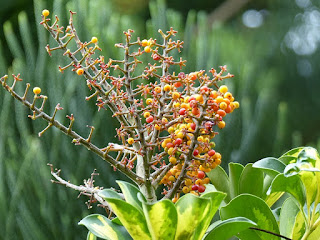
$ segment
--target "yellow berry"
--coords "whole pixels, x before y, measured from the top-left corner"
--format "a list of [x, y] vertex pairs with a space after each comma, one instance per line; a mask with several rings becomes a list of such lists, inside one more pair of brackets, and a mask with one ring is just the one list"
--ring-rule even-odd
[[78, 68], [80, 69], [77, 69], [76, 73], [79, 75], [81, 75], [85, 72], [84, 71], [82, 68]]
[[168, 123], [168, 122], [167, 118], [163, 117], [162, 120], [162, 124], [164, 124]]
[[219, 121], [218, 124], [217, 124], [220, 129], [223, 129], [225, 127], [226, 123], [223, 121]]
[[185, 185], [188, 186], [192, 185], [192, 180], [188, 178], [188, 179], [185, 180]]
[[173, 100], [174, 99], [178, 99], [180, 96], [181, 95], [177, 92], [173, 92], [172, 95]]
[[127, 141], [130, 145], [134, 143], [134, 139], [132, 138], [128, 138], [128, 140]]
[[159, 131], [160, 129], [161, 131], [161, 127], [157, 124], [155, 124], [155, 129]]
[[150, 53], [151, 51], [151, 47], [150, 46], [146, 46], [144, 49], [145, 52]]
[[142, 39], [141, 45], [144, 47], [148, 46], [148, 40], [144, 39], [143, 41]]
[[45, 17], [49, 16], [50, 13], [49, 10], [45, 9], [42, 11], [42, 15]]
[[168, 149], [168, 154], [171, 155], [173, 154], [174, 150], [174, 148], [172, 147]]
[[186, 194], [187, 193], [189, 192], [189, 188], [185, 186], [184, 186], [182, 190], [182, 192]]
[[228, 87], [226, 85], [222, 85], [221, 87], [220, 85], [219, 91], [224, 94], [225, 93], [228, 91]]
[[235, 108], [239, 108], [240, 106], [239, 102], [235, 101], [234, 100], [233, 104]]
[[170, 176], [168, 179], [169, 181], [174, 182], [175, 181], [175, 177], [174, 176]]
[[153, 44], [153, 40], [149, 39], [147, 42], [147, 44], [148, 46], [152, 46]]
[[169, 162], [175, 165], [177, 163], [177, 159], [174, 157], [170, 157], [169, 160]]
[[143, 116], [146, 118], [150, 116], [150, 112], [144, 112]]
[[33, 89], [33, 93], [36, 95], [40, 94], [41, 92], [41, 88], [37, 87], [34, 87]]
[[220, 108], [220, 109], [224, 110], [228, 107], [227, 103], [223, 102], [221, 102], [219, 106]]
[[180, 103], [178, 102], [176, 102], [172, 105], [176, 108], [179, 108], [180, 107]]
[[98, 42], [98, 38], [96, 37], [92, 37], [91, 42], [93, 43], [97, 43]]
[[146, 101], [147, 106], [148, 105], [152, 104], [153, 100], [154, 99], [148, 98]]
[[168, 131], [170, 134], [174, 132], [174, 128], [173, 127], [170, 127], [169, 126]]
[[170, 91], [171, 90], [171, 86], [168, 84], [164, 86], [164, 91]]

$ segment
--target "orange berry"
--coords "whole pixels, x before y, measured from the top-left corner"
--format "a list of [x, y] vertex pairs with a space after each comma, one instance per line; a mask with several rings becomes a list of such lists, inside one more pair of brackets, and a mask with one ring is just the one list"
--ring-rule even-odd
[[161, 93], [161, 87], [155, 87], [154, 90], [156, 93]]
[[155, 129], [159, 131], [161, 130], [161, 127], [157, 124], [155, 124]]
[[177, 89], [178, 88], [182, 86], [182, 83], [180, 82], [175, 82], [174, 85]]
[[197, 79], [197, 73], [195, 72], [193, 72], [189, 74], [190, 79], [194, 81], [195, 80]]
[[188, 178], [185, 180], [185, 185], [188, 186], [192, 185], [192, 180]]
[[76, 73], [79, 75], [83, 75], [84, 71], [82, 68], [78, 68], [80, 69], [77, 69]]

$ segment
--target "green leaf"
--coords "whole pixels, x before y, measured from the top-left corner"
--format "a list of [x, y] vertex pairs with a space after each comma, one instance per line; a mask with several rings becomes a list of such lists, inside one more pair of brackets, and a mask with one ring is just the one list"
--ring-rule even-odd
[[275, 158], [269, 157], [260, 160], [256, 162], [251, 166], [254, 168], [258, 168], [265, 172], [266, 173], [272, 176], [276, 175], [283, 172], [285, 168], [286, 167], [284, 163]]
[[202, 195], [201, 194], [201, 198], [207, 198], [211, 199], [211, 206], [209, 212], [200, 223], [196, 229], [194, 233], [192, 238], [193, 240], [197, 240], [197, 239], [201, 240], [210, 224], [210, 223], [216, 212], [221, 204], [221, 203], [226, 196], [226, 193], [218, 192], [209, 192]]
[[229, 202], [231, 200], [230, 195], [230, 185], [228, 176], [224, 170], [221, 166], [219, 166], [207, 173], [207, 175], [209, 178], [211, 182], [211, 184], [213, 184], [217, 190], [223, 192], [227, 194], [226, 199], [225, 197], [226, 202]]
[[92, 214], [82, 219], [79, 223], [79, 225], [83, 225], [88, 228], [89, 231], [97, 237], [109, 240], [118, 240], [116, 239], [122, 240], [131, 239], [131, 238], [126, 230], [121, 226], [114, 223], [109, 219], [102, 215], [98, 214]]
[[319, 240], [320, 232], [320, 226], [319, 226], [313, 231], [312, 232], [308, 237], [307, 239], [310, 240]]
[[285, 153], [279, 158], [281, 158], [285, 156], [287, 156], [296, 157], [294, 158], [298, 157], [299, 153], [302, 151], [303, 147], [298, 147], [293, 149], [292, 149]]
[[279, 223], [280, 234], [289, 238], [292, 238], [293, 233], [296, 220], [296, 217], [300, 210], [299, 207], [296, 202], [292, 197], [289, 197], [289, 198], [285, 200], [282, 206], [280, 214]]
[[178, 215], [178, 222], [176, 235], [174, 240], [181, 240], [190, 239], [194, 233], [195, 229], [199, 226], [208, 214], [210, 214], [211, 204], [211, 199], [207, 198], [201, 198], [192, 194], [186, 194], [177, 201], [176, 206], [177, 211]]
[[140, 200], [139, 200], [137, 196], [140, 192], [138, 188], [132, 184], [129, 183], [124, 181], [119, 181], [118, 179], [117, 183], [120, 187], [122, 192], [124, 195], [126, 201], [136, 207], [142, 211], [142, 204]]
[[270, 194], [276, 192], [286, 192], [292, 195], [299, 203], [302, 208], [306, 202], [306, 198], [305, 189], [301, 180], [298, 175], [294, 175], [289, 177], [285, 177], [284, 174], [278, 174], [274, 179], [267, 193], [268, 194]]
[[101, 190], [99, 193], [99, 196], [103, 198], [111, 198], [122, 199], [120, 195], [116, 192], [114, 190], [108, 189], [103, 189], [105, 190]]
[[[279, 234], [278, 226], [275, 218], [271, 210], [265, 202], [261, 199], [253, 195], [249, 194], [242, 194], [231, 200], [229, 204], [224, 207], [220, 208], [220, 215], [222, 220], [225, 220], [236, 217], [244, 217], [249, 219], [257, 224], [258, 228], [269, 231]], [[243, 240], [266, 240], [264, 239], [273, 240], [279, 240], [278, 237], [262, 232], [248, 229], [243, 231], [239, 233], [238, 237]]]
[[222, 240], [227, 240], [234, 236], [240, 232], [245, 230], [251, 227], [256, 226], [256, 223], [246, 218], [242, 217], [234, 217], [236, 218], [232, 218], [222, 221], [218, 224], [205, 236], [204, 240], [209, 240], [213, 239]]
[[89, 231], [87, 235], [87, 240], [97, 240], [97, 238], [94, 234]]
[[299, 173], [300, 178], [305, 188], [306, 194], [306, 199], [308, 210], [311, 206], [311, 205], [315, 200], [318, 190], [319, 185], [318, 184], [318, 180], [316, 175], [315, 172], [308, 172], [304, 171]]
[[152, 204], [147, 203], [143, 202], [143, 209], [152, 239], [163, 240], [172, 240], [174, 239], [177, 227], [178, 217], [177, 211], [174, 205], [171, 200], [165, 199], [167, 200], [162, 200]]
[[229, 163], [229, 169], [230, 193], [230, 197], [232, 200], [235, 196], [239, 195], [239, 180], [241, 175], [244, 168], [244, 166], [238, 163]]
[[239, 180], [239, 193], [247, 193], [260, 197], [264, 196], [263, 195], [263, 184], [264, 178], [263, 173], [260, 169], [256, 168], [253, 168], [251, 163], [247, 164], [243, 170]]
[[122, 200], [113, 198], [104, 198], [109, 204], [114, 212], [133, 239], [142, 239], [147, 240], [151, 239], [151, 236], [149, 231], [147, 225], [145, 217], [140, 209]]

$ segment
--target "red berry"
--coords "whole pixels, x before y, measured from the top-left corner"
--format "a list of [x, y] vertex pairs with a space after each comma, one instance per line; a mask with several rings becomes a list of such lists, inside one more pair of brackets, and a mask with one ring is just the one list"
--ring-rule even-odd
[[208, 151], [208, 155], [210, 156], [214, 156], [216, 152], [214, 152], [216, 151], [212, 149]]
[[150, 116], [146, 118], [146, 122], [149, 123], [153, 122], [154, 119], [153, 116]]
[[195, 149], [193, 152], [194, 157], [195, 156], [199, 155], [199, 150]]
[[217, 111], [217, 115], [218, 114], [222, 117], [223, 117], [227, 114], [226, 113], [224, 110], [220, 109]]
[[186, 109], [185, 108], [181, 108], [179, 111], [180, 116], [181, 115], [185, 115], [186, 113]]
[[180, 145], [182, 143], [182, 139], [181, 138], [177, 138], [174, 142], [174, 145]]
[[195, 123], [191, 123], [190, 127], [191, 127], [192, 130], [195, 130], [196, 128], [196, 124]]
[[160, 56], [158, 54], [154, 54], [153, 56], [153, 60], [157, 61], [160, 60]]
[[192, 108], [197, 107], [197, 102], [194, 98], [194, 100], [189, 101], [189, 103]]
[[182, 86], [182, 83], [180, 82], [175, 82], [174, 85], [177, 89], [178, 88]]
[[192, 190], [194, 191], [198, 190], [199, 186], [200, 185], [196, 185], [196, 184], [192, 186]]
[[190, 97], [188, 100], [189, 104], [192, 100], [196, 100], [195, 97]]
[[203, 193], [205, 191], [206, 187], [202, 185], [199, 185], [198, 190], [199, 193]]
[[192, 109], [192, 114], [196, 116], [200, 114], [200, 109], [196, 107]]
[[204, 86], [200, 88], [200, 92], [204, 93], [209, 92], [209, 88], [206, 86]]
[[169, 148], [174, 147], [174, 144], [170, 142], [166, 144], [166, 147]]
[[202, 171], [198, 171], [198, 177], [199, 179], [203, 179], [205, 177], [205, 173]]

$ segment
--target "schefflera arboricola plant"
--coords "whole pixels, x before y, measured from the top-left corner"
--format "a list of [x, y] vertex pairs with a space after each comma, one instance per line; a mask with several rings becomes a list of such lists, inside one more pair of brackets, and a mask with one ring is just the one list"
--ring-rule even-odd
[[[110, 143], [106, 146], [97, 146], [92, 140], [93, 126], [87, 139], [83, 138], [73, 131], [74, 115], [67, 116], [70, 120], [70, 124], [67, 128], [55, 120], [55, 115], [62, 107], [58, 104], [52, 117], [43, 112], [43, 107], [48, 97], [39, 94], [42, 90], [38, 87], [34, 88], [34, 99], [30, 104], [27, 99], [29, 83], [22, 98], [14, 90], [17, 81], [21, 81], [20, 74], [14, 77], [14, 82], [12, 86], [7, 85], [7, 75], [1, 78], [1, 83], [12, 95], [30, 108], [34, 113], [30, 116], [33, 120], [40, 117], [49, 122], [45, 129], [39, 133], [40, 136], [53, 125], [74, 139], [73, 143], [83, 145], [100, 156], [136, 183], [148, 201], [156, 201], [155, 191], [159, 185], [164, 185], [163, 192], [165, 198], [178, 200], [180, 194], [191, 193], [197, 195], [205, 191], [205, 184], [210, 183], [205, 173], [213, 169], [221, 163], [221, 154], [214, 150], [215, 144], [212, 140], [226, 124], [224, 120], [226, 115], [233, 112], [239, 105], [226, 85], [218, 85], [220, 81], [234, 76], [227, 72], [226, 66], [221, 66], [219, 72], [212, 68], [208, 74], [203, 70], [189, 73], [179, 72], [170, 73], [170, 67], [178, 65], [182, 69], [186, 62], [185, 60], [176, 61], [170, 53], [175, 50], [180, 51], [183, 46], [183, 41], [178, 40], [174, 41], [172, 37], [178, 32], [172, 29], [164, 33], [160, 30], [161, 42], [154, 38], [132, 41], [133, 30], [124, 31], [125, 43], [114, 44], [124, 52], [122, 60], [110, 59], [106, 61], [104, 56], [95, 57], [100, 50], [97, 37], [92, 37], [91, 41], [83, 42], [79, 39], [73, 24], [73, 17], [75, 13], [70, 11], [70, 21], [66, 29], [58, 25], [58, 16], [50, 26], [49, 11], [45, 10], [42, 15], [44, 19], [41, 23], [50, 33], [57, 43], [56, 47], [45, 46], [50, 56], [54, 50], [60, 50], [72, 61], [64, 67], [58, 66], [61, 72], [70, 69], [85, 79], [87, 86], [93, 93], [86, 100], [95, 99], [98, 110], [109, 108], [120, 123], [120, 127], [116, 131], [121, 143]], [[144, 63], [138, 58], [146, 54], [150, 59], [143, 71], [139, 73], [135, 70]], [[77, 47], [73, 49], [69, 48], [74, 40]], [[41, 108], [36, 107], [36, 102], [42, 100]], [[117, 157], [112, 157], [111, 152], [118, 152]]]
[[[159, 29], [160, 41], [153, 38], [141, 40], [133, 40], [133, 30], [124, 31], [125, 42], [114, 45], [123, 52], [123, 60], [107, 59], [99, 54], [98, 38], [94, 37], [89, 41], [83, 43], [79, 38], [73, 23], [74, 12], [70, 12], [69, 24], [65, 29], [58, 25], [58, 16], [52, 24], [47, 10], [43, 10], [42, 15], [43, 19], [41, 23], [49, 32], [58, 45], [45, 47], [50, 56], [54, 50], [59, 50], [71, 60], [68, 65], [58, 68], [62, 73], [69, 69], [84, 79], [86, 84], [92, 93], [86, 100], [94, 99], [99, 110], [110, 109], [114, 117], [119, 121], [120, 125], [116, 131], [121, 143], [109, 143], [106, 147], [94, 142], [93, 136], [94, 126], [90, 127], [90, 132], [87, 138], [82, 137], [71, 129], [75, 121], [74, 115], [67, 116], [70, 121], [69, 126], [64, 126], [54, 118], [62, 107], [58, 103], [52, 116], [43, 111], [47, 96], [40, 95], [41, 91], [39, 87], [34, 88], [34, 97], [32, 101], [28, 102], [29, 83], [23, 96], [18, 95], [14, 90], [16, 83], [21, 80], [20, 75], [14, 76], [14, 83], [9, 87], [7, 75], [1, 78], [1, 82], [4, 88], [25, 105], [30, 108], [33, 114], [29, 116], [33, 119], [42, 118], [48, 122], [48, 126], [39, 133], [39, 137], [53, 125], [72, 138], [73, 144], [82, 145], [98, 155], [133, 181], [138, 187], [147, 203], [157, 202], [156, 191], [161, 185], [163, 198], [177, 202], [181, 195], [190, 193], [198, 196], [205, 191], [206, 187], [210, 180], [205, 175], [221, 163], [221, 154], [214, 150], [215, 144], [213, 140], [219, 129], [223, 129], [226, 124], [224, 120], [227, 114], [232, 113], [239, 105], [226, 85], [219, 84], [222, 80], [233, 77], [227, 70], [225, 66], [221, 66], [219, 70], [211, 69], [208, 74], [203, 70], [187, 73], [181, 71], [187, 62], [181, 58], [177, 61], [171, 56], [172, 51], [180, 51], [183, 46], [183, 41], [173, 39], [177, 32], [171, 28], [165, 33]], [[65, 181], [52, 169], [51, 173], [59, 182], [91, 196], [91, 200], [105, 201], [97, 194], [101, 189], [93, 187], [92, 178], [85, 182], [85, 186], [75, 186]], [[146, 64], [141, 61], [143, 55], [150, 59]], [[173, 72], [171, 68], [180, 69], [180, 72]]]

